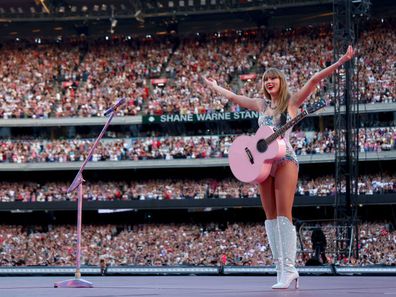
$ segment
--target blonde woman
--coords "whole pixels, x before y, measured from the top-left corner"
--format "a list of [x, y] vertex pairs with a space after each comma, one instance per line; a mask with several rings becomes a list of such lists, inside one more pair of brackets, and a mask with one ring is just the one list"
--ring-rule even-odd
[[[287, 289], [294, 280], [297, 289], [299, 275], [295, 267], [296, 249], [296, 230], [292, 223], [292, 208], [294, 200], [294, 194], [297, 187], [299, 163], [289, 141], [289, 137], [292, 127], [283, 135], [287, 146], [286, 154], [283, 158], [273, 163], [271, 174], [265, 181], [258, 185], [262, 203], [266, 216], [265, 226], [277, 273], [277, 283], [271, 287], [275, 289]], [[215, 80], [203, 78], [207, 85], [212, 89], [241, 107], [260, 112], [258, 123], [260, 125], [280, 126], [282, 114], [289, 119], [296, 117], [300, 107], [304, 102], [315, 90], [320, 81], [328, 77], [339, 67], [353, 57], [354, 50], [350, 45], [346, 53], [335, 63], [313, 75], [305, 85], [295, 94], [290, 94], [285, 76], [279, 69], [271, 68], [266, 70], [262, 78], [262, 89], [266, 99], [251, 98], [235, 94], [219, 86]]]

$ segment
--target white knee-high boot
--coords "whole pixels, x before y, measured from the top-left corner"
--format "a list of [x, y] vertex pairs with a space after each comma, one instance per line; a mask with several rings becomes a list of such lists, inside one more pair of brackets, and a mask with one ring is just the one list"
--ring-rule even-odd
[[273, 258], [273, 261], [276, 267], [277, 279], [277, 283], [279, 283], [281, 276], [281, 267], [280, 269], [281, 254], [277, 245], [277, 240], [276, 236], [278, 236], [277, 219], [274, 219], [270, 220], [266, 220], [265, 223], [265, 227], [269, 243]]
[[282, 262], [281, 265], [281, 280], [271, 288], [276, 289], [287, 289], [294, 280], [295, 282], [295, 287], [298, 288], [298, 281], [299, 275], [295, 267], [296, 253], [297, 246], [296, 233], [296, 229], [292, 224], [287, 217], [281, 216], [277, 216], [277, 224], [279, 235], [280, 242], [280, 246], [279, 250], [281, 253]]

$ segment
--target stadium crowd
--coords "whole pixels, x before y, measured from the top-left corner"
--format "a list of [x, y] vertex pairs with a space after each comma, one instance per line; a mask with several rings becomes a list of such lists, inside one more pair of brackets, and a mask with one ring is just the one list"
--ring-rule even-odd
[[[254, 91], [253, 85], [259, 83], [263, 71], [268, 67], [278, 67], [286, 73], [292, 91], [300, 87], [316, 71], [332, 61], [332, 35], [330, 27], [302, 27], [278, 32], [261, 29], [250, 31], [233, 31], [182, 38], [178, 40], [151, 37], [129, 40], [121, 40], [51, 44], [33, 44], [20, 42], [2, 45], [0, 52], [0, 118], [49, 118], [102, 116], [105, 109], [121, 97], [125, 97], [129, 103], [119, 110], [120, 115], [179, 113], [204, 113], [218, 111], [239, 111], [237, 106], [229, 105], [227, 101], [209, 91], [199, 79], [202, 74], [218, 80], [219, 84], [251, 97], [263, 95]], [[357, 60], [361, 95], [359, 99], [364, 103], [395, 102], [395, 56], [392, 45], [396, 34], [392, 21], [382, 23], [374, 22], [361, 33], [361, 40], [356, 47], [358, 51]], [[240, 79], [240, 74], [252, 74], [256, 78], [244, 85], [245, 80]], [[331, 85], [324, 81], [323, 88], [328, 98], [331, 93]], [[152, 78], [165, 78], [161, 85], [153, 82]]]
[[[104, 261], [109, 265], [147, 265], [151, 266], [172, 265], [272, 265], [271, 254], [263, 225], [258, 223], [235, 223], [223, 225], [213, 223], [205, 225], [175, 224], [150, 224], [127, 226], [105, 225], [85, 225], [82, 231], [82, 265], [99, 265], [100, 261]], [[0, 266], [41, 265], [75, 265], [75, 255], [76, 228], [71, 226], [49, 226], [47, 231], [36, 227], [8, 226], [0, 225]], [[334, 259], [335, 228], [328, 223], [321, 226], [326, 237], [327, 243], [327, 256], [328, 262], [340, 265], [368, 265], [372, 264], [395, 265], [396, 233], [389, 224], [380, 224], [367, 223], [359, 225], [359, 258], [341, 258]], [[306, 261], [313, 256], [311, 237], [313, 228], [307, 225], [300, 229], [300, 236], [297, 261], [298, 265], [305, 265]]]
[[[249, 184], [242, 183], [233, 178], [215, 179], [204, 178], [199, 180], [185, 179], [175, 179], [132, 181], [107, 181], [89, 182], [85, 183], [84, 199], [92, 201], [140, 200], [208, 199], [258, 198], [259, 194], [256, 186]], [[63, 182], [49, 182], [41, 184], [36, 182], [27, 181], [19, 182], [9, 182], [1, 181], [0, 186], [0, 202], [12, 202], [16, 201], [27, 202], [43, 202], [77, 200], [77, 191], [66, 194], [69, 183]], [[299, 180], [295, 195], [302, 196], [317, 196], [322, 197], [335, 195], [336, 190], [334, 176], [323, 176], [312, 178], [303, 177]], [[390, 174], [364, 175], [359, 178], [358, 190], [360, 195], [371, 195], [391, 193], [396, 193], [396, 178]]]
[[[192, 159], [223, 158], [228, 157], [228, 150], [236, 135], [222, 136], [214, 135], [212, 136], [170, 136], [107, 140], [100, 142], [93, 155], [92, 162], [105, 161], [142, 160], [163, 159], [167, 160], [176, 159]], [[70, 140], [39, 140], [35, 139], [25, 140], [0, 140], [0, 162], [15, 163], [58, 162], [72, 162], [85, 160], [92, 145], [93, 139], [77, 139]], [[291, 133], [291, 142], [297, 155], [305, 155], [334, 153], [335, 149], [334, 138], [334, 132], [327, 129], [323, 132], [314, 132], [296, 131]], [[386, 128], [365, 128], [359, 130], [359, 142], [360, 152], [377, 152], [394, 150], [396, 146], [396, 131], [394, 127]]]
[[[129, 103], [119, 110], [119, 115], [158, 115], [172, 113], [186, 114], [230, 111], [237, 112], [241, 109], [208, 90], [199, 77], [205, 75], [216, 79], [220, 85], [251, 97], [262, 96], [258, 87], [263, 71], [269, 67], [278, 67], [286, 73], [292, 92], [302, 86], [313, 73], [326, 66], [333, 60], [332, 35], [330, 27], [305, 27], [274, 32], [267, 32], [263, 30], [227, 32], [183, 38], [179, 40], [148, 38], [125, 41], [120, 40], [53, 44], [35, 44], [23, 43], [3, 44], [0, 48], [0, 118], [38, 118], [91, 117], [102, 116], [104, 111], [119, 98], [125, 97]], [[98, 266], [102, 259], [109, 265], [272, 265], [272, 259], [263, 224], [234, 223], [227, 226], [210, 225], [158, 225], [150, 224], [129, 226], [93, 225], [83, 226], [82, 264]], [[92, 201], [259, 198], [257, 188], [230, 178], [217, 180], [205, 178], [198, 180], [164, 180], [87, 182], [84, 199]], [[228, 149], [236, 135], [214, 136], [178, 136], [112, 139], [106, 139], [100, 143], [92, 158], [93, 162], [106, 161], [195, 158], [222, 158], [228, 156]], [[396, 26], [391, 22], [374, 22], [359, 33], [356, 61], [361, 103], [396, 103], [396, 54], [392, 40], [396, 40]], [[0, 266], [41, 265], [75, 265], [76, 227], [50, 225], [47, 229], [0, 225]], [[93, 139], [61, 139], [51, 140], [29, 139], [1, 139], [0, 144], [0, 163], [73, 162], [85, 160]], [[396, 233], [389, 225], [366, 223], [359, 226], [359, 258], [333, 258], [335, 231], [331, 225], [322, 225], [328, 241], [328, 262], [343, 265], [368, 265], [373, 264], [396, 265]], [[61, 182], [36, 183], [31, 181], [15, 182], [0, 181], [0, 202], [35, 202], [76, 200], [78, 193], [65, 194], [69, 183]], [[296, 130], [290, 137], [297, 155], [334, 153], [334, 131], [312, 132]], [[394, 127], [359, 129], [360, 152], [375, 152], [396, 150], [396, 132]], [[361, 175], [358, 186], [360, 195], [371, 195], [396, 192], [395, 174]], [[331, 175], [312, 178], [302, 177], [297, 184], [296, 195], [317, 196], [330, 196], [335, 194], [335, 181]], [[302, 244], [296, 261], [302, 266], [313, 254], [310, 240], [312, 228], [303, 228], [300, 233]], [[320, 91], [328, 99], [332, 94], [331, 84], [324, 82]], [[243, 74], [253, 74], [252, 79], [242, 79]], [[152, 80], [163, 77], [162, 84]]]

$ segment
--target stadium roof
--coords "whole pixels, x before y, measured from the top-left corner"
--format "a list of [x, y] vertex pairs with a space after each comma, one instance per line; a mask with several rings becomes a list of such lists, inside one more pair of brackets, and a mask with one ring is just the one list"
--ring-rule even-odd
[[[114, 33], [127, 35], [177, 32], [178, 34], [229, 29], [241, 29], [264, 26], [287, 26], [296, 23], [312, 23], [332, 20], [332, 0], [146, 0], [34, 0], [1, 0], [0, 5], [0, 23], [1, 33], [0, 38], [7, 39], [20, 37], [24, 38], [68, 36], [68, 37], [84, 35], [94, 37], [99, 37]], [[396, 6], [392, 0], [371, 0], [373, 7], [382, 8], [391, 15]], [[350, 0], [356, 3], [369, 0]]]
[[96, 18], [113, 16], [118, 17], [132, 17], [139, 20], [148, 17], [174, 16], [198, 14], [210, 14], [227, 12], [232, 13], [260, 10], [267, 10], [317, 5], [321, 5], [334, 2], [331, 0], [231, 0], [227, 1], [223, 0], [133, 0], [123, 0], [2, 0], [0, 6], [0, 15], [6, 18], [10, 18], [15, 20], [61, 18], [66, 19]]

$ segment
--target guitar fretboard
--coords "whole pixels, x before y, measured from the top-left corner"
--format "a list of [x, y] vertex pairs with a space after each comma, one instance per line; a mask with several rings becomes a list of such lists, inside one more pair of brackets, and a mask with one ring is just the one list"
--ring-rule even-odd
[[267, 138], [265, 140], [267, 144], [270, 144], [271, 143], [280, 136], [284, 133], [290, 128], [303, 119], [309, 113], [305, 110], [288, 122], [283, 126], [277, 130]]

